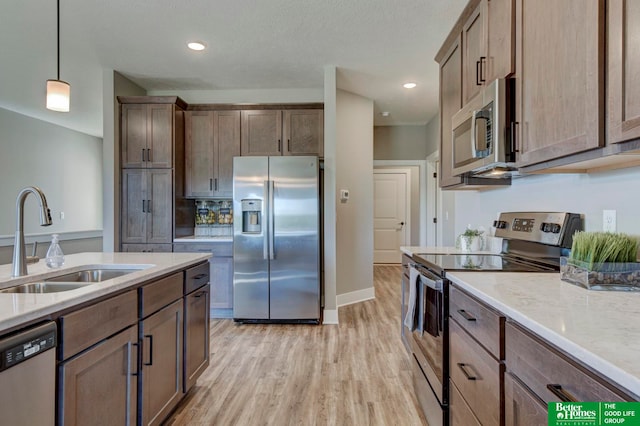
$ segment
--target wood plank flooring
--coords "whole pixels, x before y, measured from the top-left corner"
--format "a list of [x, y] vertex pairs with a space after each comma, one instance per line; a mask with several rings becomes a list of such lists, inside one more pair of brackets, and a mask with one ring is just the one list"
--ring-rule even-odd
[[174, 413], [167, 421], [168, 425], [427, 425], [413, 394], [409, 356], [400, 339], [400, 266], [374, 266], [374, 283], [377, 299], [339, 308], [339, 325], [312, 326], [308, 325], [239, 325], [230, 320], [211, 320], [211, 364]]

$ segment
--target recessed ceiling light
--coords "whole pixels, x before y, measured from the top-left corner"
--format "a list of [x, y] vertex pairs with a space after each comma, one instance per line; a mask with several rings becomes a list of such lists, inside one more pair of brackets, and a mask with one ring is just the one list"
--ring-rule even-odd
[[412, 82], [408, 82], [408, 83], [403, 84], [403, 87], [409, 89], [414, 88], [418, 85], [417, 84]]
[[191, 42], [187, 43], [188, 48], [195, 51], [201, 51], [205, 49], [207, 47], [206, 46], [203, 42], [195, 41], [193, 42]]
[[383, 111], [385, 112], [381, 112], [381, 114], [383, 117], [387, 117], [391, 114], [387, 111]]

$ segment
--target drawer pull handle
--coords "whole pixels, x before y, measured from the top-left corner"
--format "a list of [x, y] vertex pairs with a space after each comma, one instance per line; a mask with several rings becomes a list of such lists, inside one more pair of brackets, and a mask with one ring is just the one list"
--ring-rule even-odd
[[194, 280], [197, 280], [207, 277], [207, 274], [205, 273], [200, 273], [202, 274], [198, 274], [193, 277]]
[[476, 318], [472, 316], [466, 311], [462, 309], [457, 310], [457, 312], [464, 318], [468, 321], [476, 321]]
[[194, 298], [198, 298], [202, 297], [202, 296], [207, 294], [207, 292], [205, 291], [201, 291], [199, 292], [194, 294]]
[[557, 384], [547, 384], [547, 389], [560, 399], [561, 402], [578, 402], [578, 400], [574, 397], [570, 393], [563, 389], [561, 385]]
[[468, 367], [468, 364], [461, 363], [457, 363], [457, 365], [463, 373], [468, 380], [476, 380], [477, 378], [477, 377], [468, 373], [465, 367]]
[[152, 366], [153, 364], [153, 335], [146, 335], [143, 337], [148, 338], [149, 338], [149, 361], [148, 363], [144, 363], [145, 366]]

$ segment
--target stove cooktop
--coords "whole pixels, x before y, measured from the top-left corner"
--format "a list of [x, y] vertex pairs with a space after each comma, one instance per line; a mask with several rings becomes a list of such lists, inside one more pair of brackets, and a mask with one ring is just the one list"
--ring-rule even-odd
[[529, 261], [499, 254], [473, 254], [414, 254], [414, 258], [427, 266], [441, 274], [445, 271], [480, 271], [503, 272], [557, 272], [559, 269], [553, 265]]

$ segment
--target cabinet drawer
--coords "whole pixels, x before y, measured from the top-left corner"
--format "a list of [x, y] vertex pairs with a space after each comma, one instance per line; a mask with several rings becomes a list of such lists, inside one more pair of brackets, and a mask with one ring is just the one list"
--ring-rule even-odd
[[502, 339], [505, 319], [497, 313], [458, 288], [453, 285], [450, 288], [450, 316], [456, 321], [497, 359], [504, 359], [504, 340]]
[[504, 365], [492, 357], [456, 323], [452, 321], [450, 325], [450, 377], [464, 399], [480, 422], [486, 425], [501, 425], [501, 412], [502, 390], [501, 386], [504, 369]]
[[209, 261], [186, 270], [185, 274], [184, 293], [185, 295], [209, 283], [210, 279], [210, 266]]
[[450, 426], [481, 426], [481, 424], [475, 416], [453, 383], [450, 385]]
[[521, 384], [517, 378], [509, 373], [506, 373], [504, 378], [505, 388], [505, 424], [512, 426], [534, 426], [547, 424], [548, 418], [547, 407], [540, 400]]
[[150, 284], [148, 284], [140, 288], [142, 318], [145, 318], [149, 315], [168, 305], [183, 296], [183, 274], [180, 272], [158, 280]]
[[561, 401], [561, 397], [550, 390], [547, 386], [552, 385], [567, 397], [571, 397], [578, 401], [628, 401], [632, 399], [574, 361], [569, 359], [558, 351], [514, 323], [508, 322], [505, 328], [505, 338], [507, 350], [506, 361], [508, 370], [517, 377], [545, 403], [557, 401]]
[[230, 242], [208, 243], [174, 243], [173, 248], [174, 252], [182, 252], [205, 253], [211, 253], [215, 256], [233, 256], [233, 243], [229, 241]]
[[66, 359], [100, 341], [133, 324], [137, 321], [137, 302], [136, 291], [133, 290], [118, 296], [114, 297], [60, 317], [61, 342], [60, 351], [60, 359]]

